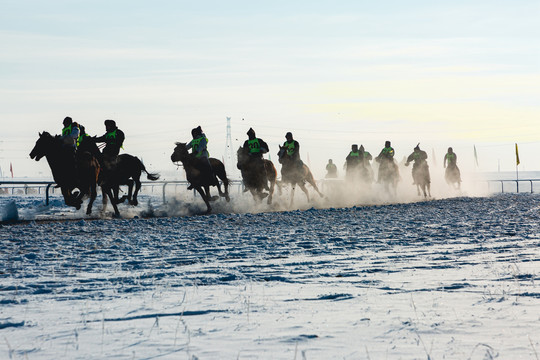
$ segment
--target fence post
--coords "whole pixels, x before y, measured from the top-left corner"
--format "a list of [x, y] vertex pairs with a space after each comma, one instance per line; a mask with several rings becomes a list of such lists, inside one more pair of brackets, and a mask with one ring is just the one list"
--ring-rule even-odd
[[165, 205], [166, 201], [165, 192], [165, 188], [168, 183], [166, 181], [163, 185], [162, 192], [163, 202]]
[[46, 204], [48, 207], [49, 203], [49, 190], [52, 185], [53, 184], [49, 183], [46, 188]]

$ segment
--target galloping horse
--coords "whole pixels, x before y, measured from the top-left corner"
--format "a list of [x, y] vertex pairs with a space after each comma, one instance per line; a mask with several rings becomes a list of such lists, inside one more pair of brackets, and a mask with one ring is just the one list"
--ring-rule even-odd
[[374, 159], [379, 163], [378, 176], [378, 183], [382, 183], [386, 191], [392, 195], [395, 196], [397, 192], [397, 185], [400, 179], [399, 169], [396, 161], [392, 158], [387, 158], [378, 156]]
[[[116, 205], [124, 202], [127, 198], [129, 205], [138, 206], [138, 201], [137, 196], [141, 187], [141, 183], [140, 179], [142, 172], [146, 172], [148, 180], [155, 181], [159, 179], [159, 174], [155, 173], [149, 173], [140, 159], [134, 156], [127, 154], [121, 154], [115, 159], [103, 159], [104, 166], [99, 179], [99, 185], [101, 186], [103, 195], [103, 210], [105, 210], [107, 203], [107, 197], [109, 198], [114, 210], [115, 216], [119, 216], [119, 212]], [[77, 151], [85, 150], [98, 156], [102, 156], [99, 151], [94, 140], [90, 137], [85, 137], [81, 143]], [[119, 189], [120, 185], [128, 185], [128, 195], [119, 199]], [[135, 190], [132, 189], [135, 184]]]
[[[29, 157], [38, 161], [45, 156], [51, 169], [55, 182], [61, 189], [66, 205], [80, 209], [84, 196], [89, 194], [90, 198], [86, 213], [91, 214], [92, 206], [97, 194], [96, 190], [97, 184], [97, 180], [100, 170], [99, 164], [97, 160], [90, 152], [84, 151], [78, 151], [75, 155], [71, 149], [65, 147], [62, 139], [58, 136], [54, 137], [47, 132], [39, 133], [39, 138], [31, 152]], [[73, 192], [76, 187], [80, 192], [77, 194]]]
[[429, 167], [426, 161], [423, 161], [415, 167], [413, 165], [412, 174], [413, 178], [417, 188], [417, 192], [419, 196], [423, 194], [424, 198], [431, 197], [430, 188], [430, 178]]
[[[268, 196], [267, 203], [271, 205], [277, 176], [277, 171], [274, 165], [270, 160], [264, 159], [257, 161], [257, 159], [253, 159], [248, 155], [249, 150], [239, 146], [237, 153], [237, 168], [241, 171], [242, 179], [247, 191], [250, 191], [255, 200], [261, 201], [264, 197]], [[263, 191], [268, 189], [268, 194]]]
[[300, 167], [287, 153], [286, 147], [279, 146], [278, 158], [280, 163], [282, 164], [281, 172], [282, 178], [282, 183], [289, 183], [292, 187], [290, 207], [293, 203], [294, 197], [295, 186], [298, 185], [306, 195], [308, 202], [311, 200], [307, 189], [304, 182], [308, 182], [322, 198], [324, 195], [319, 190], [312, 174], [307, 165], [303, 164]]
[[460, 171], [456, 164], [454, 163], [449, 163], [445, 171], [445, 179], [448, 185], [449, 185], [455, 188], [454, 189], [458, 190], [460, 189], [461, 181]]
[[215, 185], [212, 182], [212, 175], [202, 163], [205, 160], [197, 158], [189, 153], [187, 147], [186, 143], [177, 142], [173, 153], [170, 160], [174, 163], [179, 161], [182, 162], [186, 175], [187, 180], [190, 182], [192, 188], [196, 189], [199, 193], [207, 206], [207, 214], [211, 212], [210, 202], [217, 199], [210, 196], [210, 186], [216, 186], [220, 196], [225, 197], [227, 201], [231, 201], [228, 192], [229, 181], [227, 178], [224, 165], [220, 160], [213, 158], [209, 158], [210, 164], [216, 176], [223, 181], [224, 188], [224, 192], [222, 192], [219, 182]]

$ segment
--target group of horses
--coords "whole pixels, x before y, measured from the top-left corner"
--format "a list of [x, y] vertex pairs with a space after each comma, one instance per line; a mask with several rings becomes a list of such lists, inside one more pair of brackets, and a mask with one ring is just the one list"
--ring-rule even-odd
[[[117, 204], [127, 201], [132, 205], [138, 205], [137, 195], [141, 187], [140, 174], [145, 171], [148, 180], [157, 180], [159, 175], [147, 171], [144, 165], [137, 157], [127, 154], [120, 155], [114, 160], [103, 160], [102, 166], [96, 156], [100, 152], [92, 137], [85, 137], [75, 152], [70, 147], [66, 147], [63, 139], [59, 136], [53, 136], [47, 132], [39, 133], [39, 137], [34, 147], [30, 153], [30, 158], [38, 161], [45, 156], [51, 169], [54, 181], [61, 190], [66, 205], [80, 209], [83, 201], [86, 197], [90, 198], [86, 212], [89, 216], [92, 212], [92, 206], [97, 194], [97, 185], [101, 187], [103, 195], [103, 212], [106, 207], [108, 197], [113, 207], [115, 216], [120, 216]], [[120, 185], [128, 185], [128, 192], [126, 196], [119, 197]]]
[[[120, 215], [117, 205], [126, 201], [131, 205], [138, 205], [137, 195], [141, 187], [140, 177], [143, 171], [147, 174], [147, 179], [154, 181], [159, 178], [159, 174], [149, 173], [142, 162], [137, 157], [127, 154], [119, 155], [114, 161], [108, 162], [104, 160], [100, 163], [95, 155], [100, 152], [92, 137], [87, 137], [83, 140], [75, 153], [65, 146], [62, 138], [42, 132], [29, 156], [37, 161], [44, 157], [48, 160], [56, 184], [61, 190], [66, 205], [79, 209], [84, 199], [89, 198], [86, 214], [91, 214], [93, 203], [97, 195], [97, 186], [101, 187], [103, 195], [103, 212], [106, 207], [108, 197], [113, 207], [115, 217]], [[310, 184], [313, 189], [323, 198], [311, 171], [307, 165], [298, 160], [294, 160], [287, 152], [285, 147], [279, 146], [278, 160], [281, 165], [281, 180], [278, 180], [278, 172], [271, 160], [250, 156], [248, 149], [240, 147], [237, 152], [237, 168], [240, 170], [245, 192], [249, 191], [258, 203], [267, 198], [267, 205], [272, 203], [276, 185], [280, 193], [285, 185], [291, 185], [290, 203], [292, 207], [296, 185], [304, 192], [309, 203], [311, 197], [305, 184]], [[177, 142], [171, 157], [173, 163], [181, 162], [186, 174], [187, 180], [190, 184], [189, 189], [193, 189], [199, 193], [207, 208], [206, 213], [210, 213], [212, 208], [209, 203], [223, 197], [230, 202], [229, 182], [223, 162], [215, 158], [209, 158], [210, 167], [202, 163], [205, 159], [198, 158], [189, 153], [186, 143]], [[393, 159], [377, 157], [379, 165], [377, 182], [389, 193], [395, 195], [400, 176], [397, 162]], [[418, 195], [431, 196], [429, 185], [429, 169], [426, 163], [413, 168], [413, 178], [418, 190]], [[459, 187], [460, 177], [459, 170], [455, 164], [449, 164], [445, 176], [448, 183]], [[128, 194], [120, 198], [119, 194], [121, 185], [128, 185]], [[210, 196], [210, 186], [217, 186], [219, 196]], [[373, 176], [366, 167], [364, 173], [374, 182]], [[221, 182], [215, 182], [216, 176]]]
[[[249, 155], [249, 150], [242, 147], [237, 150], [237, 168], [240, 170], [245, 191], [250, 192], [255, 200], [260, 202], [267, 197], [267, 204], [272, 204], [276, 185], [280, 191], [285, 184], [291, 184], [291, 206], [294, 199], [294, 190], [297, 185], [303, 190], [309, 202], [310, 196], [305, 184], [309, 183], [318, 194], [323, 197], [308, 166], [302, 163], [301, 166], [288, 155], [285, 148], [280, 146], [278, 158], [282, 166], [281, 173], [281, 181], [276, 180], [278, 173], [272, 161], [265, 159], [255, 158]], [[174, 163], [181, 162], [186, 173], [186, 177], [191, 187], [199, 193], [206, 204], [208, 213], [212, 210], [210, 202], [218, 198], [210, 195], [210, 186], [217, 186], [219, 195], [229, 201], [228, 189], [229, 185], [224, 164], [216, 158], [209, 158], [212, 170], [202, 164], [205, 159], [196, 158], [188, 152], [186, 143], [177, 142], [171, 158]], [[213, 176], [209, 171], [214, 171], [214, 175], [220, 179], [224, 187], [222, 192], [220, 184], [213, 183]]]

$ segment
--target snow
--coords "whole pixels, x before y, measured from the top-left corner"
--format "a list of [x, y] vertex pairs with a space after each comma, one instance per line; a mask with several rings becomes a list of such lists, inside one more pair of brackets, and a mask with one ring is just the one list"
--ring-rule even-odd
[[300, 190], [295, 193], [295, 210], [285, 211], [278, 195], [275, 206], [255, 205], [249, 196], [232, 188], [232, 202], [216, 201], [212, 215], [193, 216], [204, 209], [202, 201], [185, 192], [163, 204], [160, 195], [142, 194], [139, 208], [121, 207], [122, 219], [111, 219], [110, 213], [99, 214], [99, 198], [92, 218], [65, 206], [56, 194], [48, 207], [43, 204], [43, 195], [0, 195], [0, 209], [15, 200], [20, 222], [0, 225], [0, 310], [0, 358], [19, 359], [83, 358], [88, 359], [387, 359], [536, 359], [540, 350], [540, 290], [538, 286], [540, 250], [540, 194], [502, 194], [496, 195], [457, 193], [452, 197], [437, 195], [435, 200], [419, 202], [415, 195], [394, 202], [361, 195], [361, 199], [333, 194], [335, 205], [317, 197], [309, 204]]

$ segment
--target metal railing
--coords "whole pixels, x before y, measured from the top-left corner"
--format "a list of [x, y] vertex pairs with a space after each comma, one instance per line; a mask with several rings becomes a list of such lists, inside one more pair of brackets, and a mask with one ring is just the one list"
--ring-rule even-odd
[[[30, 188], [35, 188], [38, 190], [38, 194], [41, 194], [41, 189], [45, 188], [46, 205], [49, 205], [49, 195], [50, 191], [54, 192], [55, 187], [51, 187], [57, 184], [53, 181], [6, 181], [0, 180], [0, 187], [11, 189], [11, 193], [15, 194], [15, 189], [19, 189], [23, 190], [24, 194], [28, 194]], [[162, 188], [162, 197], [164, 204], [166, 201], [166, 189], [167, 185], [174, 185], [175, 194], [179, 185], [185, 186], [187, 188], [190, 182], [183, 180], [169, 180], [171, 181], [162, 180], [160, 181], [141, 181], [141, 188], [146, 187], [151, 187], [151, 192], [154, 193], [154, 187], [159, 186]], [[229, 187], [234, 186], [238, 186], [238, 193], [242, 191], [243, 184], [241, 180], [229, 180]], [[194, 197], [198, 193], [194, 190]]]
[[523, 182], [527, 183], [527, 181], [530, 185], [530, 194], [534, 193], [533, 187], [533, 183], [540, 182], [540, 179], [501, 179], [499, 180], [485, 180], [488, 184], [488, 192], [490, 189], [490, 184], [493, 183], [500, 183], [501, 187], [501, 193], [505, 192], [504, 188], [504, 184], [507, 183], [515, 183], [516, 189], [516, 193], [519, 193], [519, 184]]
[[[14, 194], [16, 189], [21, 189], [25, 194], [29, 194], [29, 189], [36, 188], [38, 193], [41, 194], [41, 190], [44, 188], [46, 205], [50, 204], [49, 203], [50, 192], [54, 193], [54, 189], [56, 188], [52, 186], [57, 184], [53, 181], [8, 181], [0, 179], [0, 188], [11, 189], [11, 193]], [[488, 191], [491, 192], [491, 183], [500, 183], [500, 192], [505, 194], [505, 183], [515, 184], [516, 193], [520, 193], [520, 183], [529, 183], [529, 190], [531, 194], [534, 193], [534, 183], [540, 183], [540, 179], [501, 179], [493, 180], [480, 180], [486, 182], [488, 186]], [[161, 187], [162, 197], [164, 204], [166, 201], [166, 188], [169, 186], [174, 185], [174, 193], [177, 193], [177, 186], [184, 186], [187, 188], [189, 182], [185, 180], [163, 180], [159, 181], [141, 181], [142, 187], [150, 187], [153, 194], [155, 186]], [[241, 193], [243, 189], [243, 182], [240, 180], [229, 180], [229, 186], [237, 186], [238, 193]], [[193, 190], [195, 197], [197, 192]]]

